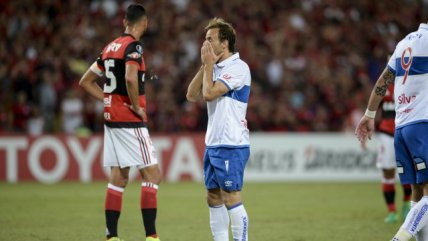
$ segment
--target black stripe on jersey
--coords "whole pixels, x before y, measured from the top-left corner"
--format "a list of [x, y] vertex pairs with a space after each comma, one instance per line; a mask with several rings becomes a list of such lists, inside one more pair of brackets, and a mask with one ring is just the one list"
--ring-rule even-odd
[[144, 122], [111, 122], [105, 121], [105, 125], [111, 128], [136, 128], [147, 127], [147, 124]]

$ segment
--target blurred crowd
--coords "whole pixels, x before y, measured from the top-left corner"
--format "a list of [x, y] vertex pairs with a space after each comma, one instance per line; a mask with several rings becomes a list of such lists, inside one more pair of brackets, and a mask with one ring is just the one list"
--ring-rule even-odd
[[[251, 94], [247, 117], [250, 131], [351, 131], [361, 116], [373, 84], [386, 65], [388, 56], [394, 49], [395, 44], [409, 32], [416, 30], [422, 21], [427, 21], [427, 0], [289, 0], [270, 0], [256, 1], [234, 0], [221, 1], [205, 0], [139, 0], [147, 9], [149, 20], [149, 30], [142, 39], [147, 70], [146, 77], [146, 91], [148, 102], [149, 128], [151, 132], [180, 132], [203, 131], [206, 125], [206, 108], [204, 102], [190, 103], [186, 101], [185, 96], [188, 84], [200, 66], [200, 48], [204, 38], [204, 27], [209, 19], [216, 16], [222, 17], [233, 24], [237, 32], [237, 47], [242, 59], [250, 65], [252, 76]], [[122, 21], [125, 8], [131, 1], [97, 0], [21, 0], [17, 1], [2, 0], [0, 6], [0, 132], [19, 132], [32, 134], [51, 133], [83, 134], [103, 131], [102, 104], [87, 95], [77, 84], [81, 76], [107, 43], [122, 33], [123, 29]]]

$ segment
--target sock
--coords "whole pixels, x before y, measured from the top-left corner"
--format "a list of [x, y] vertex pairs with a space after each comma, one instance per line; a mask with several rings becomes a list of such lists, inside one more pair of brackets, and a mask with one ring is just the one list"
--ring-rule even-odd
[[109, 183], [107, 187], [107, 190], [105, 202], [105, 207], [106, 229], [106, 234], [107, 238], [116, 237], [118, 236], [117, 228], [121, 210], [122, 202], [122, 196], [124, 189], [125, 188], [118, 187], [113, 185]]
[[248, 231], [249, 219], [246, 211], [242, 203], [238, 204], [228, 208], [228, 210], [231, 222], [231, 227], [234, 241], [248, 241]]
[[[428, 235], [425, 234], [428, 234], [428, 225], [424, 227], [421, 230], [415, 234], [415, 237], [416, 241], [423, 241], [428, 240], [424, 238], [427, 237], [428, 239]], [[410, 204], [411, 210], [417, 203], [418, 202], [411, 201], [410, 200]]]
[[389, 213], [390, 212], [396, 212], [395, 199], [395, 179], [387, 179], [383, 178], [382, 181], [382, 188], [385, 201], [387, 205]]
[[419, 230], [425, 229], [428, 224], [428, 196], [424, 196], [410, 211], [400, 229], [404, 230], [412, 236], [417, 236], [415, 235], [421, 231]]
[[404, 192], [403, 198], [403, 202], [409, 202], [411, 199], [411, 193], [412, 193], [411, 189], [411, 185], [409, 184], [404, 184], [402, 185], [403, 189], [403, 194]]
[[156, 232], [155, 223], [157, 212], [157, 193], [158, 185], [152, 183], [146, 182], [142, 182], [141, 187], [140, 204], [143, 221], [147, 237], [150, 236], [156, 238], [158, 237]]
[[211, 206], [209, 207], [210, 219], [210, 225], [214, 241], [228, 241], [229, 239], [229, 215], [227, 210], [224, 204], [217, 206]]

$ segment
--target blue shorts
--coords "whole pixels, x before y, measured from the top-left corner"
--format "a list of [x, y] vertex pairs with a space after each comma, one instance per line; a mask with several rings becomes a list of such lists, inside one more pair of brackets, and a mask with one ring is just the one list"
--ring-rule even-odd
[[206, 189], [216, 189], [220, 188], [225, 191], [239, 191], [242, 189], [243, 183], [244, 170], [250, 154], [249, 147], [235, 148], [217, 147], [219, 148], [206, 148], [204, 156], [204, 176]]
[[428, 122], [419, 122], [421, 123], [412, 124], [395, 130], [394, 144], [397, 164], [397, 170], [402, 184], [420, 184], [428, 181], [428, 167], [427, 163], [428, 155]]

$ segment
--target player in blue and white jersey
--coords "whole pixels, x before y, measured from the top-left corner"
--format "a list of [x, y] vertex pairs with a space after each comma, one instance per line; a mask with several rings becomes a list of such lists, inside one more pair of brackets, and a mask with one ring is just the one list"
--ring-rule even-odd
[[370, 139], [374, 130], [374, 117], [377, 109], [390, 84], [394, 83], [394, 98], [396, 107], [394, 147], [395, 148], [397, 168], [402, 184], [412, 184], [412, 207], [403, 224], [392, 240], [397, 241], [408, 241], [414, 236], [419, 241], [428, 240], [428, 170], [427, 166], [428, 152], [428, 24], [422, 23], [417, 31], [409, 34], [397, 44], [396, 48], [380, 78], [378, 79], [370, 97], [366, 112], [356, 129], [355, 133], [360, 142], [365, 145], [367, 138]]
[[210, 212], [210, 224], [214, 241], [229, 241], [229, 219], [230, 221], [234, 241], [247, 241], [249, 220], [240, 195], [243, 184], [244, 170], [250, 154], [249, 131], [247, 127], [246, 114], [250, 92], [251, 76], [248, 65], [240, 59], [239, 53], [235, 53], [235, 44], [236, 34], [232, 25], [219, 18], [212, 18], [206, 27], [206, 36], [201, 51], [202, 66], [189, 85], [187, 95], [188, 101], [196, 101], [203, 98], [207, 102], [208, 122], [205, 140], [206, 146], [204, 157], [204, 175], [207, 192], [207, 200]]

